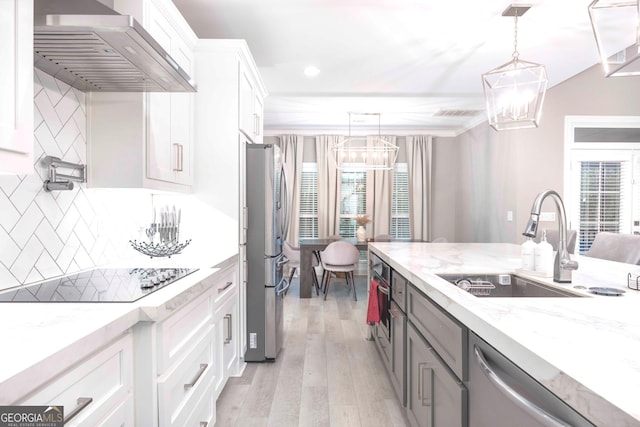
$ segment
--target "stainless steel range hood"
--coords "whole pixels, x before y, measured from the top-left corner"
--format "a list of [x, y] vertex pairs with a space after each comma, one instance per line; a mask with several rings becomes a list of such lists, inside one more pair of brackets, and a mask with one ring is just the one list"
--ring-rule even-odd
[[83, 91], [124, 92], [196, 92], [195, 83], [187, 74], [132, 16], [121, 15], [96, 0], [34, 0], [34, 66], [64, 82]]

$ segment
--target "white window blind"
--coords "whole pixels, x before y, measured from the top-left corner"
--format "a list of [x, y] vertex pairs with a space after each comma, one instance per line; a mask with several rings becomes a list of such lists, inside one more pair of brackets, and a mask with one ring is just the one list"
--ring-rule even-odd
[[340, 215], [339, 234], [344, 237], [354, 237], [357, 227], [355, 219], [357, 215], [362, 215], [366, 213], [366, 196], [367, 192], [366, 179], [366, 171], [355, 171], [343, 170], [341, 174]]
[[318, 188], [317, 163], [303, 163], [302, 167], [301, 176], [299, 226], [299, 239], [310, 238], [318, 238], [318, 203], [317, 192]]
[[394, 170], [394, 176], [392, 200], [392, 205], [391, 228], [390, 233], [395, 239], [406, 240], [411, 240], [409, 213], [409, 194], [408, 171], [408, 165], [405, 163], [396, 163]]
[[631, 163], [630, 158], [623, 160], [577, 160], [572, 164], [573, 182], [572, 187], [577, 190], [574, 195], [571, 225], [578, 233], [576, 250], [582, 254], [588, 251], [597, 233], [604, 231], [619, 233], [631, 233], [632, 192]]

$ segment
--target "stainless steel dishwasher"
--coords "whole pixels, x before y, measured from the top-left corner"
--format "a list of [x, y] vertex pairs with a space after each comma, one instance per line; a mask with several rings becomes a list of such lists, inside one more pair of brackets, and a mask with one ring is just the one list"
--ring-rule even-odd
[[480, 427], [499, 426], [506, 427], [573, 427], [594, 426], [590, 422], [550, 391], [544, 387], [495, 349], [470, 331], [469, 336], [469, 378], [467, 384], [469, 392], [469, 427]]

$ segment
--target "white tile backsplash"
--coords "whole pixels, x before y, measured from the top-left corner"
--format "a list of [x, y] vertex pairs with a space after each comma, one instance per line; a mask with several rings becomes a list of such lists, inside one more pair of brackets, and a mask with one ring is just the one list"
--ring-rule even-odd
[[86, 116], [85, 95], [37, 69], [34, 76], [34, 116], [35, 122], [34, 173], [27, 175], [0, 175], [0, 289], [12, 287], [140, 256], [127, 242], [138, 237], [138, 230], [143, 222], [140, 215], [151, 210], [151, 194], [134, 191], [102, 190], [87, 189], [85, 184], [76, 183], [73, 191], [45, 192], [42, 186], [48, 172], [40, 164], [41, 158], [48, 154], [73, 163], [86, 163]]

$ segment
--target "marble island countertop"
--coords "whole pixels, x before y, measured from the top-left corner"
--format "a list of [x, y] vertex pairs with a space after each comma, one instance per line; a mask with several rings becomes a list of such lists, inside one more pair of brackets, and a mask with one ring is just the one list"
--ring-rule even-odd
[[[640, 266], [631, 265], [572, 255], [579, 263], [579, 269], [573, 272], [573, 279], [571, 284], [559, 284], [550, 279], [528, 276], [546, 284], [582, 294], [584, 298], [478, 298], [440, 278], [435, 274], [452, 273], [514, 273], [520, 266], [520, 246], [512, 244], [482, 244], [374, 242], [368, 247], [404, 276], [425, 294], [546, 387], [598, 426], [640, 426], [640, 406], [637, 401], [640, 394], [640, 291], [627, 289], [627, 273], [640, 275]], [[625, 289], [625, 295], [619, 297], [597, 296], [574, 286], [599, 286]]]
[[[0, 340], [3, 350], [0, 359], [0, 405], [13, 404], [31, 390], [55, 377], [62, 370], [125, 333], [139, 321], [160, 321], [167, 317], [211, 286], [209, 278], [215, 279], [217, 272], [237, 259], [233, 256], [215, 265], [203, 267], [185, 277], [134, 302], [122, 303], [0, 303]], [[156, 267], [163, 264], [157, 262], [151, 263]], [[128, 267], [126, 264], [112, 267]]]

